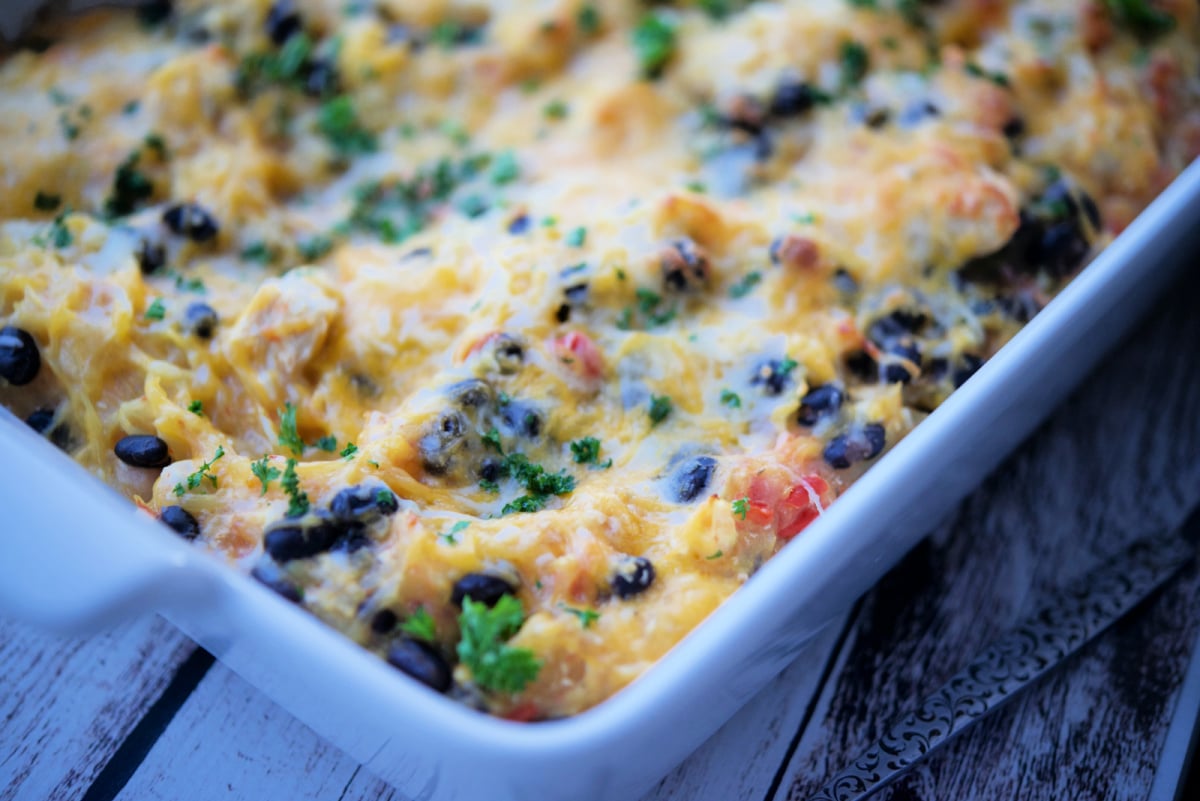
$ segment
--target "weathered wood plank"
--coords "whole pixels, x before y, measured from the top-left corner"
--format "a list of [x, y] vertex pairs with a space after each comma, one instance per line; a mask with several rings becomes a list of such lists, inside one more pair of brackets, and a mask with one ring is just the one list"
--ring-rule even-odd
[[38, 801], [79, 798], [171, 679], [175, 670], [197, 646], [163, 620], [151, 616], [88, 639], [61, 639], [13, 622], [0, 622], [0, 799]]
[[[1041, 430], [965, 504], [950, 523], [914, 551], [867, 596], [833, 675], [786, 771], [776, 799], [802, 800], [872, 741], [893, 718], [946, 679], [986, 643], [1034, 609], [1051, 589], [1094, 566], [1129, 540], [1181, 522], [1187, 508], [1200, 499], [1200, 386], [1192, 357], [1200, 345], [1200, 318], [1193, 314], [1199, 289], [1194, 282], [1180, 288], [1158, 317], [1125, 344]], [[1146, 798], [1200, 627], [1200, 573], [1194, 568], [1074, 658], [1067, 669], [1050, 676], [878, 796], [907, 801], [938, 799]]]
[[[196, 798], [196, 778], [202, 775], [207, 786], [219, 788], [223, 797], [251, 799], [337, 798], [341, 801], [378, 801], [403, 798], [227, 669], [217, 665], [202, 682], [120, 794], [117, 801]], [[644, 800], [648, 801], [705, 797], [728, 799], [762, 797], [791, 737], [809, 707], [824, 666], [845, 624], [841, 619], [820, 635], [805, 654]]]
[[173, 800], [203, 798], [251, 799], [258, 801], [304, 799], [341, 799], [359, 765], [229, 670], [218, 664], [212, 669], [173, 720], [117, 797], [118, 801]]

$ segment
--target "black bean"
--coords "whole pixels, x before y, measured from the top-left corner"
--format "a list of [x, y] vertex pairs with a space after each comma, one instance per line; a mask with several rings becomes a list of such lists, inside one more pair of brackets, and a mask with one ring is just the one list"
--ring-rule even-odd
[[462, 448], [468, 425], [467, 419], [460, 411], [444, 412], [428, 432], [419, 440], [418, 447], [425, 470], [434, 475], [441, 475], [449, 471], [455, 453]]
[[507, 229], [508, 233], [514, 235], [521, 235], [527, 233], [531, 226], [531, 217], [527, 214], [521, 214], [511, 220]]
[[487, 457], [480, 463], [477, 475], [481, 481], [495, 482], [501, 478], [504, 474], [505, 469], [503, 460], [493, 457]]
[[493, 395], [491, 386], [486, 382], [480, 379], [467, 379], [448, 386], [445, 390], [446, 395], [456, 406], [466, 409], [475, 409], [488, 406], [492, 403]]
[[173, 12], [173, 3], [169, 0], [145, 0], [137, 4], [136, 12], [140, 22], [149, 27], [158, 25], [166, 21]]
[[704, 251], [691, 240], [686, 238], [673, 241], [660, 255], [660, 268], [665, 289], [676, 292], [684, 292], [707, 284], [711, 270], [708, 259]]
[[212, 214], [197, 203], [181, 203], [169, 207], [163, 214], [162, 218], [167, 227], [175, 234], [184, 236], [198, 243], [207, 242], [215, 238], [219, 231], [219, 226]]
[[878, 364], [870, 354], [862, 350], [856, 350], [845, 355], [843, 361], [850, 375], [864, 382], [871, 383], [877, 381], [879, 377]]
[[25, 423], [32, 429], [39, 434], [45, 435], [49, 433], [54, 424], [56, 416], [56, 410], [48, 408], [40, 408], [31, 413], [25, 420]]
[[1005, 137], [1011, 140], [1016, 140], [1023, 136], [1026, 130], [1026, 125], [1024, 119], [1018, 116], [1009, 119], [1003, 126], [1002, 131]]
[[564, 289], [564, 294], [568, 303], [575, 305], [581, 305], [586, 301], [588, 294], [589, 286], [587, 282], [583, 282], [569, 286]]
[[501, 430], [514, 436], [535, 439], [540, 435], [542, 428], [542, 416], [539, 410], [529, 402], [513, 400], [503, 407], [500, 414]]
[[697, 456], [681, 463], [671, 474], [670, 487], [673, 499], [678, 503], [690, 503], [697, 499], [708, 487], [717, 465], [716, 460], [709, 456]]
[[348, 530], [344, 526], [318, 514], [309, 514], [302, 518], [285, 518], [269, 525], [264, 533], [264, 548], [268, 555], [278, 563], [283, 563], [297, 559], [308, 558], [331, 550]]
[[842, 388], [837, 384], [829, 383], [813, 388], [801, 399], [801, 404], [798, 411], [798, 423], [803, 426], [811, 427], [816, 425], [823, 418], [837, 412], [843, 404], [845, 399], [845, 394]]
[[11, 325], [0, 328], [0, 378], [15, 386], [26, 385], [35, 379], [41, 367], [40, 351], [33, 337], [23, 329]]
[[756, 368], [751, 377], [751, 384], [755, 386], [761, 386], [763, 393], [769, 396], [779, 396], [791, 382], [790, 374], [796, 365], [789, 360], [786, 364], [783, 360], [772, 359], [763, 362]]
[[303, 92], [310, 97], [324, 97], [334, 94], [338, 91], [340, 81], [336, 66], [329, 58], [318, 58], [313, 60], [307, 65], [304, 77]]
[[1071, 220], [1052, 225], [1046, 228], [1041, 240], [1036, 247], [1035, 262], [1052, 276], [1060, 278], [1072, 273], [1082, 265], [1090, 252], [1091, 246], [1076, 220]]
[[953, 378], [955, 388], [960, 387], [982, 367], [984, 360], [976, 355], [963, 353], [961, 359], [961, 367], [954, 371]]
[[1093, 228], [1099, 230], [1101, 226], [1101, 215], [1097, 205], [1090, 195], [1080, 190], [1079, 195], [1080, 203], [1087, 218]]
[[381, 484], [360, 484], [340, 490], [330, 503], [330, 513], [339, 520], [369, 522], [395, 513], [399, 507], [397, 496], [388, 488]]
[[405, 637], [396, 641], [389, 647], [386, 658], [389, 664], [439, 693], [443, 693], [450, 689], [452, 682], [450, 669], [445, 660], [432, 648], [426, 643]]
[[922, 355], [918, 345], [909, 338], [888, 345], [886, 352], [899, 361], [889, 361], [884, 365], [883, 374], [883, 380], [887, 383], [908, 383], [919, 375], [922, 364]]
[[302, 600], [303, 596], [302, 590], [295, 584], [283, 577], [275, 565], [266, 565], [260, 564], [253, 568], [250, 575], [256, 580], [288, 601], [299, 604]]
[[147, 275], [157, 272], [166, 264], [166, 249], [163, 243], [152, 240], [147, 237], [141, 237], [139, 241], [135, 256], [140, 270], [143, 275]]
[[131, 466], [142, 468], [162, 468], [171, 463], [168, 447], [166, 442], [154, 435], [129, 435], [118, 441], [114, 447], [114, 453], [123, 462]]
[[878, 319], [868, 328], [868, 337], [880, 347], [884, 347], [892, 340], [903, 337], [908, 334], [921, 333], [928, 321], [928, 317], [922, 312], [903, 309], [896, 309], [884, 317]]
[[782, 117], [798, 116], [811, 110], [816, 104], [819, 96], [810, 85], [799, 81], [785, 81], [780, 83], [770, 101], [770, 112], [773, 116]]
[[1039, 197], [1035, 205], [1042, 215], [1052, 221], [1058, 221], [1076, 218], [1079, 209], [1070, 185], [1066, 181], [1058, 180], [1048, 186]]
[[389, 609], [382, 609], [373, 616], [370, 622], [370, 627], [373, 632], [377, 634], [387, 634], [393, 631], [399, 620], [395, 612]]
[[195, 517], [181, 507], [176, 505], [164, 507], [160, 512], [159, 519], [167, 526], [185, 539], [190, 540], [196, 539], [200, 533], [200, 526]]
[[656, 573], [652, 563], [644, 557], [632, 557], [623, 561], [617, 568], [610, 581], [613, 593], [620, 598], [625, 599], [635, 596], [647, 590], [654, 582]]
[[838, 268], [833, 275], [832, 281], [836, 289], [840, 292], [847, 295], [855, 294], [859, 289], [858, 283], [850, 273], [843, 268]]
[[883, 108], [877, 108], [866, 111], [862, 122], [869, 128], [877, 130], [885, 126], [890, 119], [891, 113], [889, 109]]
[[488, 344], [493, 358], [499, 371], [503, 374], [514, 374], [520, 370], [524, 362], [524, 346], [517, 338], [509, 334], [501, 333], [491, 338]]
[[571, 308], [570, 304], [564, 302], [555, 310], [555, 319], [558, 323], [563, 324], [569, 321], [571, 312]]
[[372, 541], [366, 534], [364, 525], [360, 522], [344, 523], [345, 527], [330, 550], [351, 554], [371, 545]]
[[206, 303], [197, 301], [189, 304], [185, 312], [185, 321], [188, 329], [197, 337], [203, 339], [208, 339], [212, 337], [219, 320], [217, 313], [213, 308]]
[[450, 601], [456, 606], [461, 608], [464, 598], [469, 598], [473, 601], [492, 607], [505, 595], [516, 595], [516, 588], [507, 580], [499, 576], [483, 573], [468, 573], [458, 580], [453, 586]]
[[870, 423], [860, 427], [856, 427], [833, 438], [825, 447], [823, 457], [828, 464], [837, 469], [846, 469], [852, 465], [876, 457], [882, 450], [886, 441], [886, 433], [884, 427], [877, 423]]
[[300, 32], [303, 26], [302, 19], [291, 0], [278, 0], [269, 8], [265, 23], [267, 36], [277, 45], [282, 45], [293, 35]]

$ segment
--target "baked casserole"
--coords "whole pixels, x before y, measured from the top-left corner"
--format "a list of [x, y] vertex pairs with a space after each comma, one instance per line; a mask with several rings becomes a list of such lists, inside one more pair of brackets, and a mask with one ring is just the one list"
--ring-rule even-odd
[[220, 555], [431, 689], [516, 721], [564, 717], [598, 704], [651, 666], [993, 355], [1200, 152], [1200, 8], [1189, 0], [701, 0], [681, 3], [469, 0], [209, 0], [102, 10], [35, 26], [0, 63], [0, 402], [175, 533]]

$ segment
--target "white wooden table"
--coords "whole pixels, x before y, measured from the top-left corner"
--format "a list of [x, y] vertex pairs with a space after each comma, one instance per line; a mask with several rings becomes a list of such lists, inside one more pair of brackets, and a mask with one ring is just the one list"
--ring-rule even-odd
[[[1133, 539], [1177, 523], [1200, 496], [1200, 279], [1178, 286], [1141, 330], [1117, 350], [1064, 407], [934, 533], [732, 721], [648, 795], [646, 800], [800, 801], [873, 739], [891, 718], [952, 674], [983, 645], [1037, 607], [1049, 590], [1092, 567]], [[0, 622], [0, 800], [225, 799], [300, 801], [307, 799], [400, 799], [393, 791], [209, 656], [161, 619], [147, 618], [85, 640], [61, 640], [14, 623]], [[1200, 704], [1200, 570], [1193, 564], [1161, 591], [1052, 674], [878, 796], [896, 801], [987, 799], [1162, 799], [1179, 792]], [[1182, 798], [1200, 798], [1195, 782]]]

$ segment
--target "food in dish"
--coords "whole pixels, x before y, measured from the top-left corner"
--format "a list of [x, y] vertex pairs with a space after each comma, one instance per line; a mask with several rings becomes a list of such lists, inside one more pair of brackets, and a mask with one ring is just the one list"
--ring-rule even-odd
[[0, 402], [184, 538], [221, 555], [432, 689], [512, 720], [552, 719], [588, 709], [636, 678], [816, 518], [866, 469], [985, 362], [1200, 150], [1196, 4], [1137, 0], [697, 2], [408, 3], [380, 2], [160, 3], [46, 23], [5, 56], [0, 72], [5, 150], [0, 159]]

